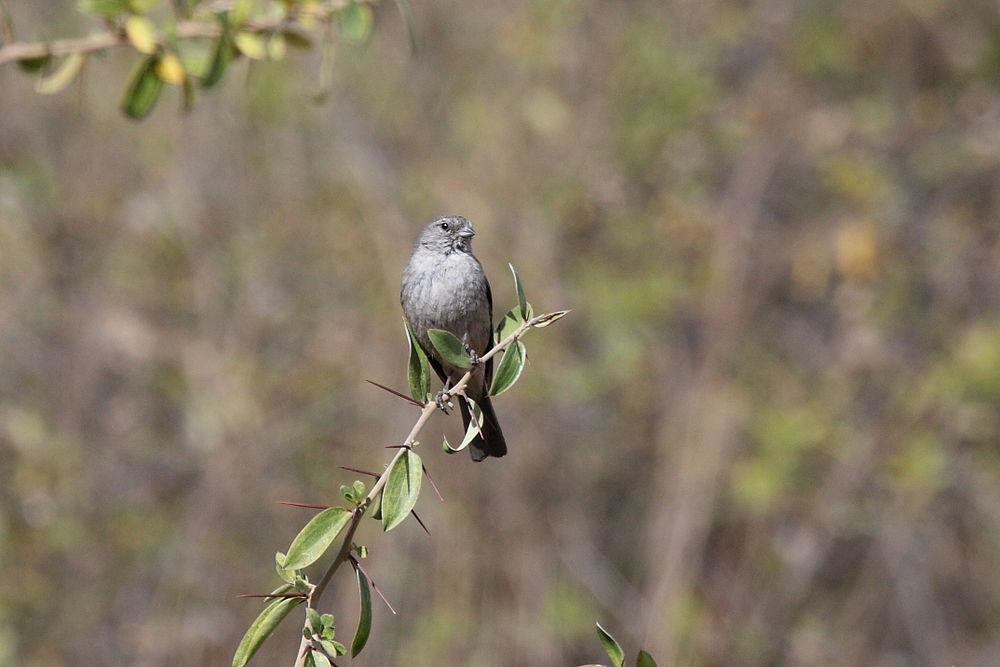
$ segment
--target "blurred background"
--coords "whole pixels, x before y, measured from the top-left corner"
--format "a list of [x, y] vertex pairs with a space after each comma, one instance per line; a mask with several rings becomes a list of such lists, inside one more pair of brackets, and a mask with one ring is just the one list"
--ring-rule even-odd
[[[91, 61], [82, 86], [44, 97], [14, 64], [0, 68], [0, 596], [0, 665], [224, 665], [261, 604], [234, 595], [274, 589], [273, 559], [312, 514], [274, 501], [337, 502], [339, 485], [355, 479], [338, 464], [379, 470], [417, 416], [415, 410], [362, 382], [366, 377], [404, 389], [406, 352], [398, 302], [399, 276], [420, 227], [442, 212], [469, 216], [500, 312], [515, 302], [506, 261], [516, 263], [536, 312], [572, 307], [571, 316], [526, 338], [530, 362], [519, 385], [496, 401], [511, 452], [481, 465], [439, 452], [440, 433], [459, 436], [458, 418], [435, 417], [424, 434], [426, 462], [446, 502], [425, 491], [417, 507], [433, 536], [409, 521], [386, 537], [368, 520], [358, 538], [372, 549], [367, 569], [401, 613], [376, 607], [373, 640], [355, 665], [566, 666], [605, 660], [592, 627], [601, 620], [634, 656], [641, 645], [663, 665], [996, 665], [1000, 647], [1000, 6], [990, 0], [758, 1], [435, 0], [413, 4], [424, 48], [412, 55], [395, 5], [380, 3], [370, 44], [337, 49], [331, 95], [316, 105], [317, 56], [295, 52], [283, 63], [245, 63], [183, 117], [175, 88], [143, 124], [123, 119], [117, 101], [137, 57], [122, 50]], [[21, 39], [74, 36], [97, 28], [68, 1], [38, 2], [8, 2]], [[358, 618], [355, 581], [345, 569], [323, 600], [347, 642]], [[264, 644], [256, 665], [290, 665], [301, 634], [295, 619]]]

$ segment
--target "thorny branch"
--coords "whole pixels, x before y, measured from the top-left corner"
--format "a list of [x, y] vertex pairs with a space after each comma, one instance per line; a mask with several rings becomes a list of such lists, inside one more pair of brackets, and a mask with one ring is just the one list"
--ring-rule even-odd
[[[364, 500], [353, 510], [352, 517], [339, 551], [321, 579], [310, 592], [307, 599], [307, 606], [316, 607], [334, 574], [343, 564], [352, 560], [351, 553], [354, 535], [367, 510], [386, 484], [389, 472], [397, 460], [410, 448], [417, 444], [416, 437], [437, 408], [435, 401], [431, 400], [424, 405], [416, 422], [392, 458], [374, 484]], [[523, 322], [511, 333], [478, 359], [480, 363], [484, 363], [502, 351], [512, 343], [522, 337], [531, 327], [549, 320], [553, 314], [543, 314]], [[454, 397], [462, 394], [476, 367], [472, 366], [442, 397], [445, 402]], [[295, 667], [303, 667], [311, 641], [303, 636], [296, 658]]]

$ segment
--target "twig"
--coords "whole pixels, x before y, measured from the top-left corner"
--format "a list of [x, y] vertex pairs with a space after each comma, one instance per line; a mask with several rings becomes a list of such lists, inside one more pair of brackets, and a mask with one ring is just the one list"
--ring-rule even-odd
[[[11, 43], [0, 48], [0, 65], [10, 62], [43, 58], [49, 56], [64, 56], [74, 54], [87, 54], [130, 44], [123, 29], [113, 28], [81, 37], [42, 42]], [[208, 18], [179, 21], [176, 26], [175, 36], [180, 39], [201, 38], [217, 38], [222, 34], [222, 28], [214, 15], [232, 8], [233, 2], [217, 2], [207, 8], [212, 15]], [[286, 17], [263, 20], [249, 20], [238, 26], [241, 31], [254, 33], [289, 32], [304, 35], [309, 33], [299, 20], [299, 14], [292, 14]], [[333, 14], [347, 4], [347, 0], [336, 0], [327, 3], [310, 15], [322, 22], [327, 22]], [[156, 42], [162, 46], [163, 40], [158, 38]]]
[[240, 594], [236, 597], [245, 598], [306, 598], [306, 593], [287, 593], [277, 594], [271, 593], [273, 594]]
[[[339, 550], [322, 578], [311, 591], [307, 599], [307, 606], [316, 608], [332, 577], [343, 563], [352, 561], [351, 547], [355, 533], [367, 509], [382, 490], [388, 479], [388, 473], [396, 462], [415, 442], [416, 437], [437, 408], [437, 404], [432, 400], [423, 406], [416, 422], [401, 444], [385, 469], [375, 482], [366, 497], [355, 509]], [[546, 315], [540, 315], [522, 323], [511, 333], [491, 349], [480, 357], [480, 362], [485, 362], [502, 351], [513, 342], [519, 339], [536, 323], [546, 321]], [[479, 366], [470, 368], [448, 391], [441, 393], [444, 401], [461, 393]], [[303, 636], [296, 658], [295, 667], [303, 667], [310, 641]]]

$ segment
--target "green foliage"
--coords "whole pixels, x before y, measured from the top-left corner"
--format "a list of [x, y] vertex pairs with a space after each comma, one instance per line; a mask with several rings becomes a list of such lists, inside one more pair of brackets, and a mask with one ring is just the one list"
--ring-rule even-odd
[[[316, 665], [324, 664], [329, 665], [331, 660], [346, 654], [346, 647], [340, 642], [335, 640], [336, 634], [335, 630], [334, 615], [326, 613], [321, 614], [312, 607], [307, 607], [306, 620], [303, 630], [303, 636], [310, 641], [311, 651], [311, 658]], [[316, 650], [317, 645], [323, 650]]]
[[463, 343], [455, 335], [448, 331], [440, 329], [429, 329], [427, 333], [432, 344], [442, 359], [453, 366], [463, 369], [467, 369], [471, 367], [471, 359]]
[[372, 9], [369, 5], [354, 2], [347, 5], [338, 15], [338, 26], [340, 35], [346, 42], [358, 44], [366, 42], [371, 34], [374, 18]]
[[515, 269], [512, 263], [508, 263], [511, 272], [513, 277], [520, 315], [523, 319], [527, 319], [530, 317], [526, 298], [523, 286]]
[[[497, 325], [496, 336], [496, 344], [502, 341], [511, 334], [525, 321], [521, 314], [519, 307], [515, 307], [506, 313]], [[530, 304], [528, 305], [529, 315], [531, 314], [531, 310]]]
[[246, 632], [235, 653], [232, 663], [233, 667], [243, 667], [247, 664], [263, 643], [286, 616], [290, 613], [293, 608], [302, 603], [303, 598], [282, 598], [269, 603], [254, 621]]
[[311, 650], [308, 655], [305, 664], [306, 667], [331, 667], [331, 663], [324, 653], [316, 650]]
[[[338, 39], [347, 44], [363, 44], [371, 38], [375, 14], [368, 2], [323, 3], [282, 0], [241, 1], [231, 4], [188, 2], [173, 5], [174, 13], [162, 12], [159, 0], [79, 0], [78, 9], [107, 23], [109, 35], [124, 34], [133, 50], [147, 57], [127, 86], [121, 107], [124, 114], [134, 120], [145, 119], [153, 109], [166, 82], [182, 86], [184, 109], [189, 110], [193, 104], [195, 80], [205, 89], [214, 87], [224, 79], [231, 62], [242, 56], [255, 61], [284, 60], [287, 45], [309, 49], [318, 37], [324, 54], [332, 54], [333, 32], [322, 28], [326, 22], [336, 21]], [[91, 48], [83, 48], [81, 52], [68, 55], [56, 71], [38, 82], [37, 91], [44, 94], [53, 94], [62, 90], [77, 77]], [[19, 60], [22, 70], [31, 73], [47, 68], [52, 58], [30, 55]], [[413, 32], [412, 13], [405, 2], [399, 6], [413, 45], [417, 41]], [[213, 32], [219, 33], [211, 53], [190, 45], [214, 37]], [[325, 66], [321, 69], [322, 89], [328, 85], [330, 59], [324, 55]]]
[[350, 521], [352, 513], [341, 507], [331, 507], [317, 514], [300, 532], [293, 541], [288, 550], [284, 567], [289, 570], [299, 570], [311, 564], [320, 558], [340, 532]]
[[489, 392], [491, 396], [498, 396], [513, 386], [519, 378], [526, 362], [527, 353], [524, 344], [520, 341], [514, 341], [505, 351], [501, 360], [495, 371], [492, 383]]
[[413, 399], [421, 403], [426, 402], [430, 389], [430, 371], [429, 362], [425, 353], [417, 341], [409, 325], [404, 322], [409, 348], [409, 355], [407, 375], [410, 392]]
[[[598, 636], [606, 652], [611, 660], [613, 667], [624, 667], [625, 661], [625, 654], [622, 648], [615, 638], [602, 627], [600, 623], [596, 623], [596, 628]], [[636, 659], [635, 667], [657, 667], [657, 664], [650, 654], [644, 650], [640, 650]]]
[[604, 648], [611, 660], [613, 667], [623, 667], [624, 663], [624, 653], [621, 647], [615, 638], [609, 633], [597, 622], [596, 629], [599, 638]]
[[158, 60], [157, 56], [149, 56], [140, 65], [133, 76], [122, 103], [122, 110], [129, 117], [136, 120], [141, 120], [149, 114], [157, 103], [163, 88], [163, 82], [156, 72], [156, 67]]
[[453, 448], [445, 437], [443, 441], [442, 447], [445, 452], [449, 454], [453, 454], [464, 450], [479, 433], [481, 431], [483, 423], [483, 417], [481, 409], [476, 402], [467, 398], [465, 399], [470, 405], [471, 419], [463, 438], [458, 447]]
[[345, 485], [341, 485], [340, 489], [341, 493], [348, 502], [357, 505], [361, 503], [366, 498], [366, 487], [364, 483], [359, 480], [355, 480], [350, 486]]
[[239, 55], [233, 42], [229, 21], [222, 15], [219, 20], [222, 32], [216, 43], [210, 65], [201, 80], [201, 86], [207, 89], [213, 87], [222, 80], [230, 63]]
[[368, 640], [371, 631], [372, 621], [372, 612], [370, 584], [367, 577], [360, 567], [356, 565], [354, 566], [358, 582], [361, 609], [359, 619], [358, 626], [351, 647], [351, 654], [352, 658], [357, 656], [364, 648]]
[[382, 499], [381, 506], [383, 529], [387, 532], [400, 524], [415, 506], [420, 491], [422, 475], [422, 465], [420, 457], [411, 449], [406, 449], [402, 455], [398, 457], [389, 472], [385, 486], [382, 492]]

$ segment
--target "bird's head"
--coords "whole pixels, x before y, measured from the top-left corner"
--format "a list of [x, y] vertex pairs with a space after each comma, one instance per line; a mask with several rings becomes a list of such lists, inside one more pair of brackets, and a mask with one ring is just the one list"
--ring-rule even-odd
[[445, 216], [439, 218], [427, 226], [422, 233], [419, 241], [420, 245], [429, 249], [444, 252], [458, 251], [471, 252], [471, 240], [475, 232], [470, 222], [462, 216]]

